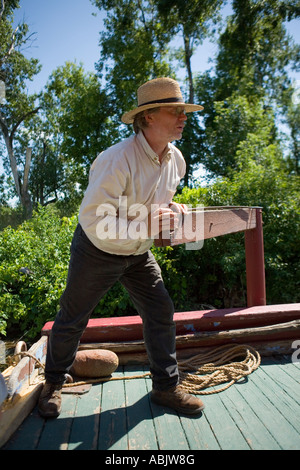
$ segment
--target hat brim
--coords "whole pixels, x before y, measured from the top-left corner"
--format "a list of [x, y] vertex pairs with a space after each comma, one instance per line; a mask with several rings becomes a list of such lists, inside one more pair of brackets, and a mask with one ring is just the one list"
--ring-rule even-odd
[[145, 110], [160, 107], [184, 107], [186, 113], [204, 110], [203, 106], [199, 105], [189, 104], [178, 102], [175, 103], [154, 103], [140, 106], [130, 111], [123, 114], [121, 119], [123, 123], [128, 124], [132, 124], [136, 115]]

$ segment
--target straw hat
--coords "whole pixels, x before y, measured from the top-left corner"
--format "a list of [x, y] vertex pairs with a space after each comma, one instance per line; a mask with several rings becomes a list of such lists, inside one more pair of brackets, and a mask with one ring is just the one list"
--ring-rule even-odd
[[122, 118], [122, 122], [126, 124], [133, 123], [135, 115], [147, 109], [164, 106], [172, 106], [176, 107], [181, 106], [185, 108], [185, 112], [191, 112], [203, 110], [204, 109], [201, 105], [187, 104], [184, 102], [179, 85], [176, 81], [170, 78], [158, 78], [149, 81], [139, 87], [137, 92], [138, 102], [138, 107], [130, 111], [123, 114]]

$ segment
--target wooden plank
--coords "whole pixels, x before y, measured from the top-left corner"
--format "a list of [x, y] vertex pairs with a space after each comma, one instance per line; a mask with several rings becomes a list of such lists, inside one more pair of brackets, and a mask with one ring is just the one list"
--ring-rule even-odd
[[[282, 386], [278, 384], [277, 380], [271, 380], [266, 369], [268, 369], [272, 366], [268, 365], [260, 368], [257, 372], [255, 380], [256, 384], [264, 394], [268, 396], [269, 399], [274, 406], [277, 407], [287, 421], [294, 429], [298, 434], [298, 447], [300, 450], [300, 411], [299, 400], [300, 402], [299, 386], [296, 388], [291, 397]], [[280, 375], [277, 367], [276, 369], [276, 375]], [[271, 389], [270, 387], [270, 383], [272, 383]]]
[[[243, 387], [241, 394], [242, 393], [249, 406], [278, 444], [282, 450], [291, 450], [299, 448], [300, 440], [299, 433], [286, 419], [281, 410], [281, 403], [273, 399], [273, 388], [274, 384], [272, 381], [268, 381], [268, 385], [264, 391], [256, 384], [257, 380], [256, 371], [253, 376], [253, 380], [247, 380], [247, 386]], [[297, 406], [294, 411], [297, 413]]]
[[233, 343], [231, 344], [240, 344], [257, 341], [272, 341], [277, 340], [299, 338], [300, 332], [300, 320], [295, 320], [290, 322], [260, 327], [237, 329], [214, 332], [197, 332], [192, 335], [176, 336], [176, 345], [177, 349], [186, 348], [184, 347], [210, 346]]
[[[146, 381], [151, 379], [137, 379], [133, 380], [125, 380], [126, 402], [127, 421], [128, 433], [128, 450], [157, 450], [158, 448], [157, 439], [152, 419], [152, 415], [150, 405], [148, 391], [146, 387]], [[138, 369], [134, 366], [130, 366], [126, 368], [125, 375], [142, 374], [144, 373], [143, 369]]]
[[22, 423], [32, 411], [36, 404], [42, 388], [42, 382], [37, 384], [23, 387], [12, 399], [3, 403], [0, 410], [0, 448], [5, 444], [16, 431]]
[[[243, 327], [260, 326], [277, 323], [300, 318], [300, 304], [288, 304], [284, 305], [277, 305], [246, 308], [211, 310], [184, 312], [179, 312], [175, 313], [174, 318], [177, 329], [177, 335], [191, 333], [198, 331], [220, 331], [224, 329]], [[142, 338], [142, 319], [138, 316], [133, 316], [129, 317], [119, 317], [92, 319], [89, 322], [86, 331], [80, 342], [107, 341], [121, 340], [124, 336], [128, 341]], [[51, 330], [53, 322], [48, 322], [43, 329], [43, 334], [49, 334]]]
[[250, 446], [245, 440], [243, 435], [239, 428], [224, 405], [219, 394], [203, 396], [203, 400], [205, 404], [204, 414], [215, 437], [218, 444], [222, 450], [249, 450]]
[[37, 407], [35, 407], [28, 417], [24, 421], [12, 437], [4, 448], [6, 450], [35, 450], [38, 444], [43, 428], [44, 424], [44, 420], [39, 414]]
[[79, 396], [71, 394], [62, 395], [62, 412], [58, 418], [45, 420], [45, 424], [36, 450], [68, 450], [68, 444], [74, 417], [76, 416], [76, 409], [78, 397]]
[[[262, 357], [279, 356], [283, 354], [290, 354], [293, 352], [292, 343], [293, 340], [289, 339], [279, 340], [270, 340], [270, 338], [265, 341], [251, 341], [247, 340], [247, 344], [255, 349]], [[135, 352], [122, 353], [118, 352], [119, 365], [125, 366], [130, 365], [137, 365], [149, 366], [149, 360], [146, 352]], [[211, 352], [216, 346], [212, 345], [210, 346], [198, 346], [182, 348], [177, 349], [177, 357], [178, 361], [185, 360], [195, 356], [196, 355]], [[84, 350], [85, 349], [103, 347], [107, 348], [106, 344], [93, 343], [91, 344], [83, 345]], [[245, 342], [243, 340], [240, 344]]]
[[[37, 362], [33, 359], [25, 356], [15, 367], [9, 368], [7, 372], [4, 372], [8, 393], [8, 398], [2, 404], [0, 408], [0, 447], [4, 445], [17, 429], [28, 415], [30, 414], [37, 402], [43, 383], [38, 377], [38, 371], [35, 367]], [[28, 353], [42, 362], [44, 362], [46, 353], [47, 337], [44, 336], [29, 349]]]
[[76, 415], [73, 421], [68, 446], [68, 450], [97, 450], [100, 415], [100, 408], [102, 389], [102, 384], [95, 384], [90, 389], [86, 397], [82, 395], [78, 396], [77, 402]]
[[[203, 331], [188, 335], [176, 336], [176, 347], [177, 351], [187, 348], [192, 348], [209, 346], [211, 347], [226, 344], [246, 344], [257, 341], [271, 341], [298, 338], [300, 334], [300, 320], [293, 321], [269, 326], [252, 328], [237, 329], [224, 331], [212, 332]], [[111, 350], [120, 356], [124, 353], [145, 353], [146, 350], [144, 340], [137, 340], [135, 341], [120, 342], [108, 343], [110, 342], [86, 344], [81, 347], [85, 349], [92, 349], [94, 348]]]
[[[252, 307], [246, 308], [220, 309], [183, 312], [176, 312], [174, 315], [174, 320], [176, 324], [176, 334], [179, 335], [197, 332], [198, 331], [220, 331], [225, 329], [244, 328], [254, 326], [263, 326], [300, 319], [300, 303], [294, 304], [284, 304]], [[143, 338], [142, 320], [138, 315], [132, 316], [90, 319], [86, 329], [81, 339], [81, 343], [104, 342], [125, 340], [129, 341]], [[42, 335], [48, 336], [53, 326], [53, 322], [47, 322], [42, 329]]]
[[[247, 345], [253, 347], [262, 357], [266, 357], [275, 355], [286, 354], [291, 354], [292, 350], [291, 345], [293, 340], [289, 339], [281, 340], [273, 340], [275, 341], [269, 339], [265, 341], [247, 341]], [[210, 352], [216, 347], [212, 345], [211, 347], [203, 346], [186, 348], [182, 348], [177, 350], [177, 356], [178, 360], [184, 360], [186, 359], [202, 353]], [[126, 359], [131, 359], [132, 353], [128, 358], [126, 354], [119, 354], [119, 360], [125, 363]]]
[[155, 246], [174, 246], [179, 244], [195, 242], [228, 234], [240, 232], [252, 229], [256, 227], [256, 207], [230, 207], [226, 208], [222, 207], [209, 208], [202, 208], [193, 209], [183, 216], [178, 228], [170, 234], [166, 233], [161, 234], [160, 238], [155, 240]]
[[[177, 412], [169, 408], [157, 405], [150, 400], [150, 404], [158, 443], [159, 450], [183, 450], [189, 449], [189, 445], [185, 435], [185, 432], [183, 428]], [[152, 389], [152, 384], [149, 379], [147, 382], [147, 388], [150, 398], [150, 394]]]
[[[294, 351], [291, 347], [293, 341], [289, 339], [285, 340], [278, 340], [270, 341], [270, 339], [266, 341], [247, 341], [247, 344], [259, 352], [261, 356], [265, 357], [283, 354], [290, 354]], [[146, 352], [130, 352], [128, 353], [118, 353], [119, 364], [123, 366], [137, 364], [145, 366], [149, 364], [148, 356]], [[177, 349], [177, 358], [179, 361], [188, 359], [196, 355], [211, 352], [215, 346], [198, 346], [196, 347], [190, 347]], [[98, 347], [98, 344], [91, 343], [93, 344], [84, 345], [84, 348], [89, 347], [94, 348]]]
[[[295, 364], [289, 363], [285, 363], [281, 366], [277, 358], [276, 362], [274, 358], [269, 358], [268, 361], [264, 358], [264, 362], [268, 367], [263, 368], [264, 373], [269, 376], [270, 380], [274, 381], [281, 391], [287, 394], [292, 400], [295, 406], [296, 402], [300, 407], [300, 368]], [[300, 429], [300, 422], [299, 424], [299, 431]]]
[[246, 328], [251, 327], [272, 325], [278, 323], [282, 323], [293, 320], [300, 319], [300, 302], [293, 304], [285, 304], [226, 309], [220, 309], [184, 312], [176, 312], [174, 316], [174, 320], [176, 324], [176, 331], [177, 335], [192, 333], [199, 331], [220, 331], [230, 329]]
[[41, 435], [43, 430], [44, 424], [44, 419], [40, 415], [36, 406], [32, 411], [18, 428], [14, 434], [6, 444], [1, 450], [36, 450]]
[[[187, 440], [189, 449], [192, 450], [220, 450], [219, 444], [207, 418], [206, 418], [205, 409], [200, 417], [195, 417], [191, 419], [191, 417], [180, 416], [180, 420]], [[206, 404], [206, 400], [204, 397], [204, 401]]]
[[[119, 381], [103, 382], [101, 409], [99, 434], [98, 443], [98, 450], [121, 450], [128, 449], [126, 414], [126, 405], [124, 381]], [[115, 377], [120, 377], [124, 375], [123, 368], [120, 366], [114, 374]]]
[[280, 356], [277, 361], [282, 360], [282, 362], [279, 362], [279, 366], [280, 370], [284, 372], [287, 376], [291, 377], [294, 382], [292, 386], [296, 387], [297, 389], [299, 388], [300, 380], [300, 362], [294, 362], [294, 364], [291, 360], [291, 356], [289, 356], [288, 359], [283, 360]]
[[[248, 386], [246, 381], [243, 385], [240, 383], [227, 389], [225, 392], [220, 394], [220, 398], [224, 406], [236, 424], [250, 448], [253, 450], [280, 450], [280, 447], [278, 443], [269, 432], [256, 414], [249, 406], [243, 395], [243, 389]], [[256, 376], [249, 379], [250, 380], [256, 381]]]

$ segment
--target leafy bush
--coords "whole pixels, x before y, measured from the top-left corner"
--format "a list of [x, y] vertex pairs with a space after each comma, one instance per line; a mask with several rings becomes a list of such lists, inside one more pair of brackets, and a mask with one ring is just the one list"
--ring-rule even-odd
[[49, 207], [39, 209], [30, 220], [25, 222], [15, 229], [7, 227], [0, 234], [0, 258], [1, 262], [0, 273], [0, 334], [16, 330], [30, 337], [35, 336], [40, 330], [44, 323], [56, 314], [59, 298], [63, 290], [67, 271], [70, 241], [76, 222], [76, 217], [68, 219], [59, 217], [54, 210]]

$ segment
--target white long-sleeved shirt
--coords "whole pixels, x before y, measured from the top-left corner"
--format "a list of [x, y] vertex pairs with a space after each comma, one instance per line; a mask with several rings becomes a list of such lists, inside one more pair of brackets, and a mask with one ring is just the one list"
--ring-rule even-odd
[[170, 142], [160, 164], [159, 158], [148, 143], [143, 133], [139, 133], [132, 136], [100, 153], [91, 166], [88, 185], [79, 212], [79, 222], [90, 241], [98, 248], [108, 253], [122, 255], [137, 255], [146, 252], [152, 245], [154, 239], [149, 239], [144, 229], [143, 223], [147, 220], [148, 213], [159, 205], [168, 205], [172, 200], [181, 179], [185, 175], [186, 165], [181, 152]]

